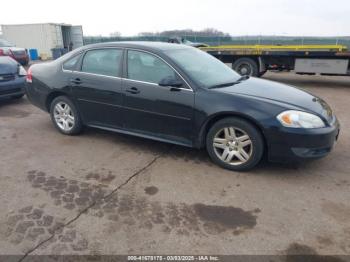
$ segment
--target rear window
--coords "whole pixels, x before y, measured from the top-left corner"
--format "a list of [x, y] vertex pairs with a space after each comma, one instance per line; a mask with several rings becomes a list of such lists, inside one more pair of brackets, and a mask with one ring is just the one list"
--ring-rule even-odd
[[101, 75], [109, 76], [120, 77], [121, 70], [122, 54], [122, 50], [114, 49], [101, 49], [97, 50], [91, 50], [86, 53], [83, 60], [81, 71], [83, 72], [96, 74]]
[[76, 70], [77, 64], [80, 58], [80, 55], [76, 55], [78, 56], [75, 56], [67, 61], [63, 64], [63, 69], [66, 70]]

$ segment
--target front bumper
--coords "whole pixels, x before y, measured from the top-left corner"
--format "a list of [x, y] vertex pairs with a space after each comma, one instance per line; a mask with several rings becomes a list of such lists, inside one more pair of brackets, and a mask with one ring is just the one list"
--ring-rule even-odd
[[269, 130], [267, 137], [268, 145], [268, 157], [271, 162], [296, 162], [304, 160], [321, 158], [329, 154], [333, 148], [335, 143], [338, 139], [340, 131], [340, 126], [338, 121], [336, 120], [333, 125], [324, 128], [310, 129], [297, 129], [280, 127]]
[[4, 82], [0, 82], [0, 98], [9, 98], [14, 96], [21, 95], [25, 94], [25, 77], [16, 77], [15, 79], [10, 81]]

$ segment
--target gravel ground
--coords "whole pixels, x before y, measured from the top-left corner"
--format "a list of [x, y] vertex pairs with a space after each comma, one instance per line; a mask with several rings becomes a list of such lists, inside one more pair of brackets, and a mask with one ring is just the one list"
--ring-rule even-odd
[[350, 132], [350, 120], [348, 109], [350, 102], [350, 77], [300, 76], [288, 73], [268, 73], [264, 78], [298, 86], [325, 99], [333, 108], [342, 125], [340, 138], [333, 152], [327, 158], [297, 166], [263, 163], [248, 173], [230, 172], [213, 165], [205, 152], [138, 138], [88, 128], [82, 135], [73, 137], [63, 136], [55, 130], [47, 114], [29, 104], [26, 98], [16, 101], [0, 102], [0, 255], [13, 254], [22, 256], [38, 254], [244, 254], [287, 255], [297, 253], [309, 253], [323, 255], [350, 255]]

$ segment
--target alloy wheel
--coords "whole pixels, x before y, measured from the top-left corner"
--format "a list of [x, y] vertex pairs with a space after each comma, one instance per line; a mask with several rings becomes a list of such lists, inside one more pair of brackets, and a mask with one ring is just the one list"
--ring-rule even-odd
[[59, 102], [55, 105], [54, 110], [54, 118], [56, 123], [60, 129], [67, 132], [71, 130], [74, 127], [75, 121], [74, 115], [72, 110], [68, 104], [64, 102]]
[[228, 164], [236, 166], [241, 165], [247, 162], [251, 158], [253, 151], [253, 144], [251, 139], [248, 134], [244, 131], [238, 128], [234, 127], [226, 127], [219, 130], [214, 137], [213, 141], [213, 145], [214, 151], [218, 158], [222, 161]]

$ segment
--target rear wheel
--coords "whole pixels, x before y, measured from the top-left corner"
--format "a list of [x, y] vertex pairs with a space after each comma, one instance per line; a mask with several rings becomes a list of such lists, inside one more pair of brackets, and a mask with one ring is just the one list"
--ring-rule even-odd
[[51, 104], [50, 111], [51, 118], [56, 128], [62, 133], [68, 135], [75, 135], [81, 132], [83, 127], [81, 119], [77, 110], [75, 106], [72, 101], [68, 98], [64, 96], [59, 96], [53, 100]]
[[256, 77], [259, 76], [259, 72], [258, 65], [253, 59], [249, 58], [239, 58], [232, 64], [232, 68], [238, 73], [243, 76], [244, 75], [252, 76]]
[[226, 118], [219, 121], [212, 126], [208, 133], [206, 141], [206, 145], [208, 153], [213, 161], [224, 168], [236, 171], [242, 171], [250, 169], [257, 165], [263, 156], [264, 146], [263, 139], [258, 129], [248, 122], [239, 118], [231, 117], [230, 118]]

